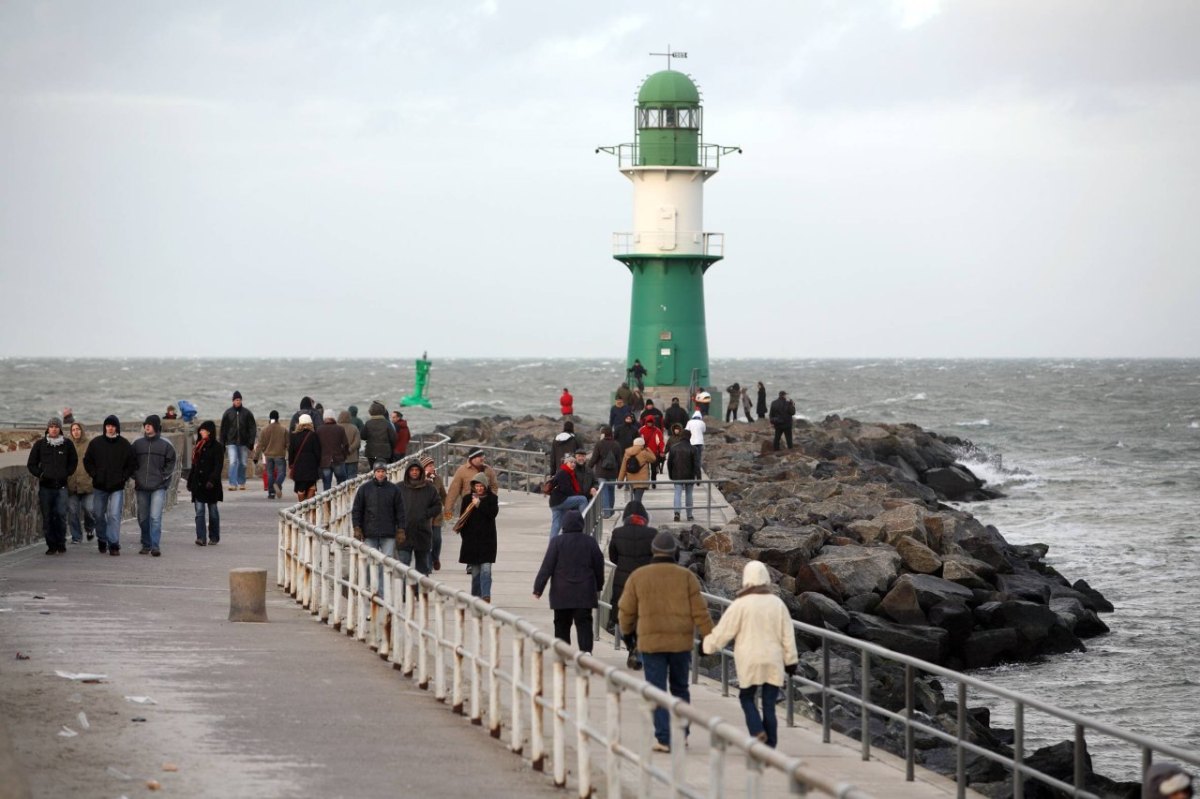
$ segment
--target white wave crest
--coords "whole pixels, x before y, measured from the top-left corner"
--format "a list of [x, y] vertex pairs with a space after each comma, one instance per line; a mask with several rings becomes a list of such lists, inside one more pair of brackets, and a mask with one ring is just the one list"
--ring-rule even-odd
[[1200, 420], [1194, 420], [1188, 425], [1190, 429], [1200, 429]]
[[991, 426], [990, 420], [986, 418], [970, 421], [960, 421], [956, 423], [956, 426], [961, 427], [967, 427], [971, 428], [978, 427], [986, 427]]
[[501, 407], [505, 405], [503, 400], [470, 400], [458, 404], [454, 406], [456, 410], [462, 410], [478, 408]]

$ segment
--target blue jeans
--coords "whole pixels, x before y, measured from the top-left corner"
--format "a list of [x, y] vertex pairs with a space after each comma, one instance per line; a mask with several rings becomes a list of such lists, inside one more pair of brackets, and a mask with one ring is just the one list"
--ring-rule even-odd
[[690, 521], [693, 520], [693, 497], [694, 483], [690, 482], [677, 482], [674, 483], [674, 514], [677, 518], [681, 511], [681, 495], [686, 495], [686, 519]]
[[[376, 537], [368, 537], [363, 539], [366, 545], [379, 550], [383, 553], [385, 557], [392, 557], [395, 553], [395, 537], [389, 537], [382, 538]], [[381, 564], [377, 566], [376, 595], [383, 595], [383, 584], [385, 572], [385, 567]]]
[[[201, 542], [210, 541], [217, 544], [220, 537], [220, 517], [217, 503], [206, 504], [197, 500], [194, 504], [196, 532], [196, 539]], [[206, 510], [207, 512], [207, 537], [206, 534]]]
[[[641, 652], [646, 680], [661, 690], [669, 690], [671, 695], [690, 703], [689, 676], [691, 651], [679, 652], [653, 653]], [[670, 745], [669, 713], [666, 709], [656, 706], [653, 712], [653, 722], [655, 738], [664, 745]]]
[[356, 457], [351, 461], [347, 461], [342, 464], [335, 465], [335, 476], [339, 484], [350, 480], [357, 476], [357, 472], [358, 462]]
[[603, 515], [606, 519], [612, 516], [615, 503], [615, 494], [616, 488], [615, 483], [610, 481], [605, 484], [601, 491], [601, 499]]
[[268, 491], [269, 497], [282, 496], [283, 490], [283, 485], [287, 472], [287, 462], [286, 457], [270, 457], [267, 459], [268, 481], [269, 487]]
[[93, 513], [96, 525], [96, 531], [98, 542], [105, 547], [120, 547], [120, 532], [125, 494], [123, 489], [109, 492], [97, 489], [93, 493]]
[[490, 597], [492, 585], [492, 563], [482, 563], [480, 564], [469, 564], [467, 568], [471, 575], [471, 595], [481, 597]]
[[246, 483], [246, 469], [249, 452], [249, 448], [234, 444], [230, 444], [226, 446], [229, 464], [228, 471], [229, 485], [234, 486], [240, 486]]
[[558, 535], [561, 529], [562, 518], [566, 511], [574, 509], [582, 512], [588, 503], [588, 498], [581, 495], [575, 495], [568, 498], [558, 505], [550, 508], [551, 514], [550, 539]]
[[95, 528], [92, 492], [84, 494], [69, 493], [67, 499], [67, 519], [72, 540], [73, 542], [82, 542], [84, 530], [90, 536]]
[[38, 493], [40, 511], [42, 516], [43, 532], [45, 540], [49, 549], [59, 550], [65, 548], [67, 520], [67, 490], [65, 486], [61, 488], [51, 488], [40, 485]]
[[[776, 706], [780, 693], [780, 687], [767, 683], [742, 687], [739, 691], [739, 698], [745, 717], [749, 734], [753, 736], [765, 731], [767, 745], [773, 748], [777, 746], [777, 729]], [[762, 712], [760, 716], [755, 700], [756, 691], [761, 687], [762, 693]]]
[[141, 546], [152, 550], [160, 548], [162, 528], [162, 518], [166, 494], [165, 487], [153, 490], [136, 490], [137, 510], [137, 518], [141, 533]]
[[414, 566], [417, 571], [424, 575], [429, 575], [432, 571], [432, 561], [431, 552], [427, 551], [421, 552], [410, 549], [399, 549], [396, 554], [397, 559], [403, 564]]
[[323, 490], [326, 491], [330, 490], [333, 483], [335, 469], [340, 468], [341, 467], [332, 465], [329, 467], [324, 467], [320, 469], [320, 473], [322, 482]]

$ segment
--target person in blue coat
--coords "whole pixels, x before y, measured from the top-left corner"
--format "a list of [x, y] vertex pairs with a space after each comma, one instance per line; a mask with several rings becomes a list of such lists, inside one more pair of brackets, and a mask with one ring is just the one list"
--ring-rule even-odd
[[593, 647], [593, 610], [598, 607], [598, 596], [604, 582], [604, 557], [594, 537], [584, 534], [583, 516], [576, 510], [570, 510], [564, 515], [561, 534], [551, 539], [542, 564], [536, 577], [533, 592], [534, 598], [540, 599], [547, 583], [550, 582], [550, 605], [554, 613], [554, 629], [556, 637], [569, 643], [572, 624], [576, 627], [577, 646], [582, 651], [590, 653]]

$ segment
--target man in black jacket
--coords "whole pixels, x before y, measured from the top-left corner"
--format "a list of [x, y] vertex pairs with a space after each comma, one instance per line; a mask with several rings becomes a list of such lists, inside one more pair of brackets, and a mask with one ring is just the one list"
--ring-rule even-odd
[[601, 438], [595, 445], [586, 465], [591, 468], [596, 478], [607, 481], [601, 491], [602, 510], [604, 518], [610, 518], [614, 512], [615, 496], [615, 481], [619, 475], [620, 463], [624, 450], [620, 444], [614, 440], [612, 429], [605, 425], [601, 430]]
[[693, 497], [694, 481], [700, 479], [700, 471], [695, 448], [690, 444], [691, 432], [685, 429], [681, 431], [679, 441], [670, 448], [667, 457], [667, 472], [674, 486], [674, 521], [680, 521], [681, 505], [681, 494], [686, 495], [686, 519], [693, 522]]
[[[386, 462], [380, 461], [374, 465], [373, 479], [364, 483], [356, 493], [352, 508], [352, 522], [354, 538], [373, 548], [380, 550], [386, 557], [394, 557], [397, 540], [405, 535], [405, 518], [403, 502], [399, 488], [388, 480]], [[381, 563], [378, 567], [375, 590], [378, 595], [383, 593], [384, 568]]]
[[257, 434], [257, 427], [255, 418], [251, 411], [243, 406], [243, 398], [239, 391], [234, 391], [232, 397], [232, 406], [225, 411], [221, 419], [219, 440], [226, 447], [228, 460], [229, 490], [245, 490], [247, 464], [250, 451], [254, 446]]
[[780, 391], [777, 399], [772, 402], [769, 411], [769, 419], [775, 431], [773, 445], [775, 451], [779, 451], [781, 436], [785, 438], [789, 449], [793, 448], [792, 428], [795, 411], [795, 406], [784, 391]]
[[670, 430], [675, 424], [679, 424], [681, 427], [686, 425], [689, 419], [689, 415], [686, 409], [679, 404], [680, 402], [678, 397], [673, 397], [670, 405], [667, 409], [664, 416], [664, 428]]
[[137, 470], [138, 462], [131, 443], [120, 435], [120, 420], [114, 415], [110, 415], [104, 419], [104, 435], [93, 438], [84, 454], [84, 467], [93, 481], [93, 508], [99, 552], [115, 556], [120, 555], [120, 531], [126, 484]]
[[78, 456], [73, 445], [63, 436], [62, 423], [56, 416], [48, 421], [45, 435], [35, 443], [31, 449], [26, 468], [39, 480], [38, 497], [48, 555], [66, 553], [67, 480], [75, 471], [78, 461]]

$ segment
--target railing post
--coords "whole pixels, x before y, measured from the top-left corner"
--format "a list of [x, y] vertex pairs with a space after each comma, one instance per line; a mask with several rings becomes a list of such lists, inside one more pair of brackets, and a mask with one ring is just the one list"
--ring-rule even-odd
[[502, 724], [500, 706], [500, 680], [499, 676], [501, 644], [501, 623], [489, 617], [488, 693], [488, 721], [491, 737], [500, 738]]
[[544, 767], [545, 752], [544, 729], [544, 719], [541, 705], [544, 692], [543, 657], [543, 651], [540, 645], [535, 641], [531, 640], [532, 648], [530, 655], [530, 713], [531, 765], [535, 771], [542, 771]]
[[333, 570], [333, 588], [332, 607], [330, 620], [332, 627], [336, 630], [340, 630], [342, 626], [344, 617], [344, 602], [342, 594], [342, 570], [344, 563], [344, 548], [335, 542], [334, 547]]
[[436, 632], [436, 637], [434, 641], [434, 690], [435, 698], [440, 702], [445, 702], [447, 697], [444, 645], [445, 637], [445, 600], [440, 592], [433, 592], [434, 628]]
[[860, 661], [861, 666], [860, 709], [861, 758], [864, 762], [870, 759], [870, 744], [869, 711], [867, 706], [870, 700], [870, 657], [868, 651], [862, 650]]
[[591, 761], [588, 735], [586, 730], [589, 720], [590, 679], [586, 671], [577, 670], [575, 682], [575, 718], [578, 782], [578, 796], [582, 799], [590, 799], [592, 791], [591, 776]]
[[280, 515], [277, 525], [277, 559], [276, 570], [277, 586], [286, 587], [286, 520]]
[[606, 721], [607, 745], [606, 754], [607, 798], [612, 799], [620, 799], [621, 793], [620, 766], [621, 762], [618, 752], [621, 745], [621, 695], [619, 690], [612, 682], [608, 682], [606, 688]]
[[551, 717], [553, 764], [553, 780], [556, 787], [563, 787], [566, 781], [565, 736], [564, 716], [566, 711], [566, 700], [565, 695], [566, 667], [564, 661], [555, 649], [552, 656], [552, 708]]
[[414, 620], [416, 600], [415, 584], [410, 580], [409, 575], [405, 573], [403, 589], [405, 597], [404, 608], [404, 624], [405, 634], [403, 644], [402, 669], [405, 676], [411, 676], [415, 668], [413, 652], [414, 648], [413, 643], [414, 636], [420, 636]]
[[965, 750], [962, 745], [966, 737], [966, 684], [959, 680], [957, 688], [956, 765], [956, 796], [960, 799], [964, 799], [966, 787]]
[[522, 701], [520, 684], [522, 680], [524, 665], [524, 634], [519, 630], [514, 630], [512, 641], [512, 658], [511, 669], [512, 675], [510, 701], [510, 750], [519, 755], [523, 749], [523, 743], [524, 733], [521, 713]]
[[1014, 708], [1014, 732], [1013, 755], [1014, 770], [1013, 779], [1013, 799], [1024, 799], [1024, 774], [1022, 768], [1024, 761], [1024, 703], [1016, 702]]
[[[395, 597], [393, 573], [391, 567], [386, 567], [377, 589], [380, 593], [381, 603], [375, 603], [375, 615], [378, 620], [376, 631], [377, 653], [386, 660], [391, 660], [392, 636], [393, 632], [392, 613]], [[378, 568], [385, 568], [381, 561]]]
[[829, 677], [830, 667], [830, 650], [828, 638], [822, 638], [822, 690], [821, 694], [822, 708], [822, 742], [828, 744], [831, 740], [831, 723], [829, 711], [830, 697], [829, 693], [830, 683]]
[[417, 619], [418, 623], [416, 632], [418, 653], [417, 674], [418, 685], [422, 690], [427, 689], [429, 684], [428, 665], [428, 641], [429, 617], [428, 594], [420, 587], [420, 574], [414, 571], [416, 578], [413, 582], [418, 615]]
[[1084, 736], [1084, 727], [1080, 724], [1074, 724], [1074, 786], [1076, 790], [1076, 794], [1084, 788], [1086, 780], [1084, 755], [1086, 746]]
[[478, 725], [482, 724], [482, 666], [480, 661], [483, 655], [484, 647], [481, 613], [473, 610], [471, 619], [472, 635], [472, 649], [471, 668], [470, 705], [469, 718], [472, 724]]
[[912, 725], [914, 709], [914, 670], [912, 664], [905, 664], [905, 747], [906, 781], [911, 782], [915, 780], [915, 766], [914, 733]]
[[360, 566], [358, 547], [351, 547], [349, 554], [349, 560], [346, 586], [347, 596], [346, 601], [347, 607], [344, 625], [344, 630], [348, 635], [355, 636], [357, 627], [358, 601], [357, 585]]
[[459, 603], [455, 609], [455, 634], [453, 656], [452, 692], [451, 704], [453, 712], [461, 714], [463, 710], [463, 669], [466, 620], [466, 608]]
[[721, 799], [724, 795], [725, 771], [725, 761], [727, 753], [727, 745], [724, 739], [714, 733], [710, 734], [709, 771], [709, 787], [708, 794], [711, 799]]
[[388, 657], [393, 669], [399, 670], [403, 668], [401, 652], [404, 638], [408, 635], [409, 631], [405, 628], [401, 611], [404, 595], [404, 582], [397, 573], [394, 566], [387, 574], [387, 583], [391, 592], [387, 607], [389, 622], [389, 633], [390, 643]]

